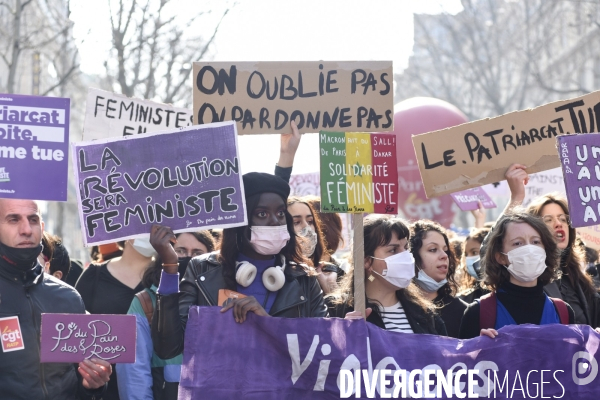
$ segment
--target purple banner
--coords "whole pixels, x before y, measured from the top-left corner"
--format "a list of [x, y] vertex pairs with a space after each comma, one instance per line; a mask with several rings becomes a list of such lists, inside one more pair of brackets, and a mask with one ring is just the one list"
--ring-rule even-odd
[[11, 198], [56, 201], [67, 201], [70, 99], [8, 94], [0, 94], [0, 198]]
[[153, 224], [169, 225], [175, 232], [193, 231], [218, 227], [223, 228], [245, 225], [247, 220], [237, 145], [236, 123], [230, 121], [185, 128], [175, 131], [77, 143], [72, 145], [74, 167], [78, 184], [79, 210], [85, 245], [99, 244], [148, 235]]
[[136, 344], [136, 319], [134, 315], [73, 314], [42, 314], [41, 333], [41, 362], [80, 362], [91, 357], [96, 357], [114, 363], [134, 363], [136, 358], [135, 354]]
[[[259, 317], [250, 312], [244, 324], [235, 323], [231, 311], [221, 315], [219, 307], [191, 307], [186, 332], [184, 356], [179, 395], [179, 399], [288, 399], [381, 398], [385, 393], [392, 397], [433, 398], [499, 398], [526, 399], [530, 398], [597, 399], [600, 391], [600, 378], [598, 374], [600, 335], [588, 326], [576, 325], [547, 325], [542, 327], [533, 325], [509, 326], [501, 329], [496, 339], [481, 337], [469, 340], [460, 340], [444, 337], [388, 332], [362, 320], [322, 319], [291, 319]], [[379, 381], [381, 375], [387, 378], [387, 386], [383, 389]], [[351, 394], [359, 382], [360, 395]]]
[[572, 227], [582, 227], [600, 224], [600, 168], [598, 164], [600, 160], [600, 136], [597, 132], [589, 134], [565, 135], [557, 137], [559, 148], [559, 155], [562, 166]]
[[485, 191], [482, 187], [475, 188], [469, 189], [450, 194], [452, 197], [462, 211], [470, 211], [479, 209], [478, 203], [479, 201], [482, 203], [483, 207], [487, 209], [496, 207], [495, 203]]

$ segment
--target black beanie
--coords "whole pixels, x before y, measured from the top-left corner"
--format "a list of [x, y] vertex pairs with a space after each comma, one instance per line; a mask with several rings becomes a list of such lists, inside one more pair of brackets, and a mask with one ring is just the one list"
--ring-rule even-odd
[[279, 177], [268, 173], [251, 172], [243, 175], [243, 180], [246, 200], [255, 195], [265, 193], [274, 193], [279, 195], [287, 204], [287, 199], [290, 193], [290, 189], [289, 185], [286, 181]]

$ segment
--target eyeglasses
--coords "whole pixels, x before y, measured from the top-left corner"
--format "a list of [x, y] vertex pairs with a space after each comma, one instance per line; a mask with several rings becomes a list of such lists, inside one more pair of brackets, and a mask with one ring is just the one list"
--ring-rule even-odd
[[561, 224], [565, 224], [570, 225], [570, 218], [568, 215], [564, 214], [560, 214], [556, 216], [548, 215], [546, 215], [542, 217], [543, 222], [547, 225], [552, 225], [556, 218]]
[[[176, 248], [175, 251], [178, 257], [187, 257], [188, 255], [186, 249], [182, 248]], [[204, 251], [200, 250], [197, 250], [192, 252], [191, 257], [195, 257], [204, 254]]]

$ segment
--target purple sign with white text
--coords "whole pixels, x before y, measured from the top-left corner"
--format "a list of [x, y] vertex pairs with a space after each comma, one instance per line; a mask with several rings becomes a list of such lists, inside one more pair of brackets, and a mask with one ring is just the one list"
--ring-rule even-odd
[[497, 338], [482, 337], [466, 340], [423, 334], [398, 333], [383, 330], [363, 320], [346, 320], [335, 318], [267, 318], [249, 312], [244, 323], [235, 323], [231, 310], [222, 314], [219, 307], [191, 307], [187, 324], [179, 393], [179, 399], [274, 399], [405, 398], [486, 398], [509, 399], [551, 398], [597, 400], [600, 390], [598, 363], [600, 356], [600, 334], [586, 325], [512, 325], [500, 329]]
[[600, 134], [595, 133], [567, 135], [558, 136], [559, 155], [562, 165], [571, 223], [572, 228], [591, 226], [600, 224], [600, 165]]
[[72, 145], [74, 167], [78, 184], [79, 210], [85, 245], [99, 244], [148, 235], [153, 224], [169, 225], [176, 232], [186, 232], [219, 227], [223, 228], [247, 225], [243, 186], [238, 154], [236, 126], [233, 121], [184, 128], [174, 131], [76, 143]]
[[10, 198], [55, 201], [67, 201], [70, 99], [8, 94], [0, 94], [0, 198]]
[[481, 202], [484, 208], [488, 209], [497, 207], [495, 203], [485, 191], [482, 187], [478, 187], [453, 193], [451, 195], [455, 202], [462, 211], [468, 211], [477, 210], [479, 207], [477, 202]]
[[69, 362], [76, 363], [94, 357], [113, 363], [134, 363], [136, 359], [136, 317], [132, 315], [75, 314], [50, 314], [46, 313], [42, 315], [41, 332], [41, 362]]

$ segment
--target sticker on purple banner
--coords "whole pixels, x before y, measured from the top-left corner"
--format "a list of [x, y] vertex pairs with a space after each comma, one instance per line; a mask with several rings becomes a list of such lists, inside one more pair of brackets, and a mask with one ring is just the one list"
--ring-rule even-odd
[[484, 208], [488, 209], [497, 207], [495, 203], [485, 191], [482, 187], [475, 188], [469, 189], [450, 194], [455, 202], [462, 211], [470, 211], [478, 209], [478, 203], [480, 200]]
[[78, 143], [72, 144], [74, 168], [78, 185], [79, 211], [85, 245], [101, 244], [137, 237], [147, 237], [153, 224], [167, 225], [177, 232], [188, 232], [204, 229], [242, 226], [247, 224], [244, 193], [239, 162], [236, 127], [233, 121], [184, 128], [180, 130]]
[[55, 201], [67, 201], [70, 99], [8, 94], [0, 94], [0, 198], [10, 198]]
[[41, 330], [41, 362], [77, 363], [89, 358], [94, 357], [113, 363], [134, 363], [136, 359], [136, 317], [132, 315], [76, 314], [55, 314], [43, 313], [42, 317]]

